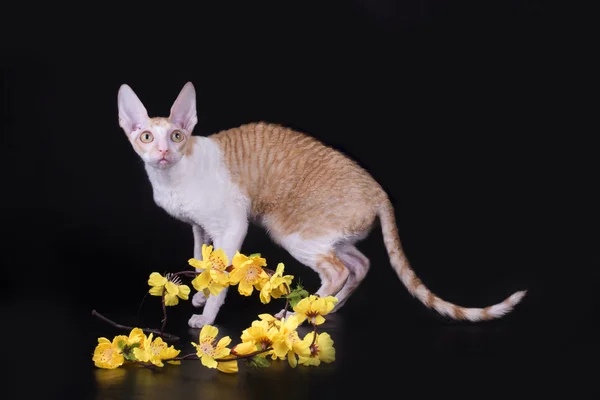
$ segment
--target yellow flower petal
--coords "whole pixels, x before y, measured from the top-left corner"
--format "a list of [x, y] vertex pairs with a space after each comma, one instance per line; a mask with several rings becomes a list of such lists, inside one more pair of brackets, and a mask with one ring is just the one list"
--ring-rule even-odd
[[238, 292], [243, 295], [246, 296], [250, 296], [252, 293], [254, 288], [253, 287], [248, 281], [244, 280], [241, 280], [238, 286]]
[[202, 260], [204, 261], [208, 261], [213, 250], [213, 246], [211, 245], [209, 245], [203, 244], [201, 254], [202, 252]]
[[232, 264], [234, 268], [239, 268], [243, 263], [248, 261], [248, 257], [242, 254], [238, 251], [236, 251], [236, 253], [233, 258], [232, 260]]
[[225, 287], [225, 286], [212, 282], [208, 287], [209, 294], [215, 296], [219, 294]]
[[232, 341], [230, 337], [228, 336], [224, 336], [226, 337], [221, 338], [217, 344], [216, 348], [223, 348], [229, 345], [231, 342]]
[[178, 350], [173, 347], [175, 346], [169, 346], [171, 347], [166, 347], [160, 350], [160, 358], [164, 360], [174, 358], [178, 356], [181, 350]]
[[319, 325], [323, 324], [326, 320], [325, 319], [322, 315], [317, 315], [314, 319], [314, 323], [315, 325]]
[[231, 351], [231, 353], [238, 355], [247, 355], [256, 351], [257, 351], [257, 349], [256, 345], [253, 341], [249, 341], [247, 342], [243, 342], [234, 346], [234, 347]]
[[214, 269], [211, 269], [209, 273], [210, 273], [210, 278], [215, 282], [223, 286], [229, 284], [229, 276], [226, 272]]
[[301, 314], [306, 314], [310, 309], [310, 305], [311, 303], [308, 297], [299, 301], [293, 309], [296, 313]]
[[191, 282], [194, 288], [198, 291], [200, 291], [208, 287], [208, 285], [210, 281], [210, 270], [206, 270], [201, 273], [201, 274], [196, 276]]
[[164, 286], [154, 286], [150, 288], [148, 292], [150, 295], [157, 296], [162, 296], [164, 291]]
[[179, 290], [179, 287], [174, 282], [168, 281], [165, 285], [165, 287], [168, 293], [173, 295], [177, 295]]
[[218, 364], [212, 357], [206, 354], [203, 354], [201, 358], [201, 363], [205, 366], [209, 368], [216, 368]]
[[217, 369], [222, 372], [227, 373], [234, 373], [238, 372], [238, 364], [237, 360], [233, 361], [223, 362], [218, 362], [217, 365]]
[[151, 273], [149, 278], [148, 283], [151, 286], [163, 286], [167, 283], [167, 279], [157, 272], [152, 272], [154, 273]]
[[218, 334], [218, 328], [215, 327], [211, 325], [204, 325], [201, 330], [199, 338], [201, 344], [208, 341], [211, 342], [215, 339]]
[[290, 349], [287, 345], [284, 340], [279, 340], [274, 342], [272, 346], [274, 352], [277, 357], [284, 358]]
[[188, 285], [179, 285], [178, 297], [179, 297], [184, 300], [188, 300], [189, 296], [189, 294], [191, 291]]
[[236, 284], [237, 284], [242, 280], [245, 275], [245, 271], [244, 266], [246, 265], [241, 265], [239, 266], [234, 268], [229, 275], [230, 283], [235, 285]]
[[98, 337], [98, 343], [101, 344], [111, 344], [111, 341], [108, 339], [104, 337], [100, 337], [99, 339]]
[[128, 338], [128, 344], [141, 343], [146, 337], [142, 329], [138, 328], [135, 328], [131, 330], [131, 331]]
[[200, 260], [198, 260], [194, 258], [190, 258], [188, 261], [188, 264], [193, 267], [197, 269], [204, 269], [206, 268], [204, 262]]
[[164, 297], [166, 306], [174, 306], [178, 304], [179, 303], [179, 299], [176, 294], [166, 293]]
[[295, 354], [293, 353], [295, 352], [289, 352], [287, 356], [288, 362], [291, 367], [294, 368], [297, 366], [297, 359]]
[[214, 354], [213, 354], [215, 359], [220, 359], [225, 357], [229, 355], [231, 350], [228, 348], [219, 348], [217, 347], [214, 352]]

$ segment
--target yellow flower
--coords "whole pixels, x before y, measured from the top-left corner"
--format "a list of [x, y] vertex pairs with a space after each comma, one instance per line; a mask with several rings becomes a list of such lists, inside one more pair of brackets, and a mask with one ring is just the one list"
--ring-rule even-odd
[[335, 361], [335, 349], [333, 346], [334, 343], [329, 334], [324, 332], [324, 333], [317, 334], [317, 338], [314, 344], [312, 345], [315, 332], [309, 332], [303, 340], [304, 344], [310, 346], [310, 356], [307, 357], [303, 356], [299, 356], [298, 363], [307, 366], [319, 366], [321, 362], [328, 363]]
[[257, 255], [249, 257], [242, 254], [237, 251], [233, 259], [232, 263], [234, 267], [230, 275], [230, 284], [239, 284], [238, 289], [239, 293], [246, 296], [250, 296], [255, 288], [258, 290], [269, 280], [269, 277], [262, 267], [266, 266], [266, 260]]
[[292, 281], [294, 277], [290, 275], [283, 276], [284, 267], [284, 263], [279, 263], [277, 267], [276, 272], [272, 275], [268, 281], [264, 283], [260, 289], [260, 299], [263, 304], [266, 304], [270, 302], [271, 298], [279, 298], [287, 293]]
[[[153, 340], [153, 334], [151, 333], [144, 339], [142, 348], [135, 348], [133, 352], [137, 360], [143, 362], [150, 362], [156, 366], [163, 367], [163, 360], [168, 360], [176, 357], [180, 352], [180, 350], [176, 350], [173, 346], [168, 346], [168, 344], [163, 341], [161, 337], [158, 337]], [[170, 362], [174, 364], [179, 362]]]
[[297, 355], [303, 357], [308, 357], [311, 355], [310, 344], [300, 339], [296, 330], [299, 324], [298, 319], [296, 315], [292, 315], [283, 320], [278, 332], [279, 335], [273, 344], [274, 353], [278, 358], [283, 359], [287, 357], [289, 365], [293, 368], [297, 366]]
[[149, 294], [156, 296], [163, 296], [164, 288], [167, 282], [167, 278], [162, 276], [159, 272], [156, 272], [151, 273], [147, 284], [151, 286], [149, 290]]
[[190, 288], [182, 283], [181, 279], [177, 276], [169, 274], [164, 278], [159, 272], [152, 272], [150, 276], [148, 283], [151, 287], [148, 293], [154, 296], [164, 296], [166, 306], [176, 306], [179, 302], [179, 298], [186, 300], [189, 298]]
[[243, 342], [236, 345], [231, 349], [231, 354], [237, 355], [238, 356], [245, 356], [255, 352], [259, 350], [256, 344], [252, 341], [247, 341], [249, 342]]
[[[217, 369], [222, 372], [227, 373], [234, 373], [238, 372], [238, 364], [237, 360], [232, 360], [234, 361], [222, 361], [217, 363]], [[230, 358], [230, 356], [227, 356], [223, 358]]]
[[281, 325], [281, 320], [277, 318], [276, 319], [273, 315], [264, 313], [265, 314], [260, 314], [257, 316], [261, 319], [259, 320], [267, 321], [268, 325], [268, 328], [275, 327], [279, 328]]
[[296, 313], [300, 324], [307, 319], [314, 325], [319, 325], [325, 322], [325, 318], [323, 316], [332, 311], [338, 299], [333, 296], [329, 296], [322, 298], [315, 295], [311, 295], [299, 301], [293, 309]]
[[120, 367], [125, 361], [124, 357], [118, 345], [118, 340], [116, 337], [112, 342], [104, 337], [100, 337], [92, 358], [96, 367], [107, 369], [114, 369]]
[[[252, 322], [251, 327], [248, 328], [242, 331], [241, 339], [243, 343], [252, 343], [255, 347], [254, 351], [265, 350], [273, 346], [274, 341], [278, 340], [278, 329], [275, 327], [271, 327], [268, 321], [264, 320], [257, 320]], [[260, 354], [257, 356], [264, 357], [273, 353], [273, 349]]]
[[122, 350], [128, 348], [132, 349], [137, 346], [141, 346], [143, 344], [143, 340], [147, 337], [146, 336], [141, 328], [133, 328], [130, 332], [128, 336], [122, 335], [115, 336], [113, 342], [117, 343], [118, 347]]
[[[202, 244], [202, 261], [193, 258], [187, 261], [192, 266], [199, 269], [203, 269], [202, 273], [198, 275], [192, 280], [192, 284], [197, 291], [205, 291], [206, 295], [211, 294], [216, 296], [222, 290], [229, 285], [229, 277], [225, 269], [229, 266], [229, 260], [223, 249], [217, 249], [213, 251], [213, 246], [209, 246]], [[206, 289], [209, 293], [207, 294]]]
[[218, 343], [215, 345], [218, 328], [211, 325], [204, 325], [201, 330], [199, 337], [199, 344], [192, 342], [192, 345], [196, 348], [198, 357], [200, 358], [203, 365], [209, 368], [217, 368], [219, 363], [215, 360], [217, 359], [224, 358], [230, 354], [230, 349], [226, 347], [231, 341], [230, 337], [226, 336], [220, 339]]

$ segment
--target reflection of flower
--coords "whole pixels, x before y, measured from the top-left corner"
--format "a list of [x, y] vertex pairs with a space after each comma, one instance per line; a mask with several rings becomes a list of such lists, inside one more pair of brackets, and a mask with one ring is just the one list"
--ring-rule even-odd
[[284, 263], [279, 263], [277, 267], [276, 272], [272, 275], [268, 281], [261, 285], [260, 292], [260, 299], [263, 304], [266, 304], [270, 302], [271, 298], [279, 298], [287, 293], [289, 287], [290, 286], [294, 276], [290, 275], [283, 276], [284, 267]]
[[338, 300], [333, 296], [329, 296], [322, 298], [315, 295], [310, 295], [310, 296], [299, 301], [293, 309], [295, 311], [300, 323], [307, 319], [314, 325], [319, 325], [325, 322], [325, 318], [323, 316], [332, 311]]
[[95, 380], [97, 384], [100, 388], [108, 387], [121, 384], [123, 382], [126, 372], [123, 368], [117, 368], [115, 369], [99, 369], [95, 370]]
[[300, 356], [299, 357], [298, 363], [306, 366], [319, 366], [321, 362], [330, 363], [335, 360], [335, 349], [333, 346], [334, 343], [329, 334], [324, 332], [324, 333], [317, 334], [316, 342], [312, 345], [315, 332], [309, 332], [303, 340], [304, 344], [310, 347], [310, 357]]
[[258, 255], [245, 256], [237, 251], [232, 261], [233, 269], [230, 275], [230, 284], [234, 285], [239, 284], [238, 289], [239, 293], [245, 296], [250, 296], [255, 288], [259, 290], [265, 282], [269, 280], [268, 274], [264, 271], [263, 267], [266, 266], [266, 260]]
[[179, 297], [183, 300], [187, 300], [190, 292], [190, 288], [182, 283], [181, 279], [177, 276], [168, 273], [164, 278], [159, 272], [152, 272], [147, 283], [152, 287], [149, 290], [149, 294], [156, 296], [162, 296], [166, 288], [166, 292], [164, 295], [166, 306], [176, 306], [179, 302]]
[[[232, 370], [231, 362], [220, 363], [215, 360], [226, 357], [230, 354], [230, 349], [225, 347], [231, 343], [231, 339], [228, 335], [222, 338], [215, 344], [218, 333], [218, 328], [210, 325], [204, 325], [201, 330], [199, 337], [199, 344], [192, 342], [192, 345], [196, 348], [198, 357], [200, 358], [203, 365], [209, 368], [217, 368], [225, 373]], [[220, 369], [218, 364], [227, 364], [225, 365], [221, 365]], [[237, 366], [237, 361], [235, 361]]]
[[229, 260], [223, 249], [219, 249], [213, 250], [213, 246], [209, 246], [202, 244], [202, 260], [198, 260], [194, 258], [189, 259], [188, 262], [192, 267], [204, 270], [192, 280], [192, 284], [197, 291], [203, 291], [207, 289], [211, 295], [216, 295], [229, 285], [229, 276], [225, 270], [229, 265]]

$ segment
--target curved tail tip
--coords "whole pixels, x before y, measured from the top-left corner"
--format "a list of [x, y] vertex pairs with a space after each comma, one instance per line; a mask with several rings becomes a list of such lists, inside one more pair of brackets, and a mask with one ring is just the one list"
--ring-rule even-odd
[[509, 300], [510, 304], [514, 306], [515, 305], [519, 303], [525, 296], [527, 292], [527, 290], [522, 290], [524, 291], [518, 291], [513, 294], [509, 297]]

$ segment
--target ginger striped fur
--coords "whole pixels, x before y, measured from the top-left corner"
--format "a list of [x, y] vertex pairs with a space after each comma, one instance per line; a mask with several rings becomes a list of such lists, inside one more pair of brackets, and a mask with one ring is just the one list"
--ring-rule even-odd
[[[411, 267], [401, 245], [392, 204], [385, 191], [366, 170], [341, 152], [304, 133], [276, 124], [257, 122], [218, 132], [208, 136], [191, 136], [197, 122], [194, 86], [187, 82], [172, 105], [170, 117], [150, 118], [140, 100], [127, 85], [122, 85], [118, 96], [120, 124], [135, 151], [144, 161], [147, 175], [152, 185], [155, 202], [172, 216], [191, 225], [194, 237], [194, 257], [199, 258], [202, 242], [225, 250], [230, 259], [243, 245], [249, 222], [263, 226], [273, 240], [289, 252], [292, 257], [315, 271], [320, 277], [321, 285], [316, 294], [322, 296], [336, 296], [339, 300], [334, 311], [338, 311], [365, 278], [370, 267], [370, 260], [356, 248], [356, 243], [367, 237], [378, 218], [391, 265], [408, 291], [426, 306], [447, 317], [457, 320], [479, 321], [499, 318], [511, 311], [527, 291], [519, 291], [497, 304], [483, 308], [465, 308], [446, 301], [433, 294], [419, 279]], [[214, 322], [227, 293], [225, 289], [219, 296], [204, 298], [201, 292], [194, 295], [193, 305], [204, 308], [202, 314], [192, 315], [189, 326], [198, 327]]]

